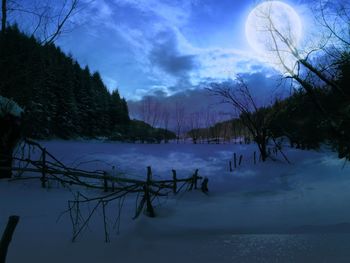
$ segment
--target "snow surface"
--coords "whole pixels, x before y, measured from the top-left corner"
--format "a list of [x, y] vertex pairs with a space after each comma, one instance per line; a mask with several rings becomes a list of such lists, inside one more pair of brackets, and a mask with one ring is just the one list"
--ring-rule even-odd
[[15, 116], [20, 117], [23, 111], [23, 110], [17, 103], [10, 99], [0, 96], [0, 116], [2, 116], [9, 113]]
[[[288, 164], [281, 159], [264, 163], [253, 164], [253, 153], [257, 148], [253, 145], [239, 145], [228, 144], [214, 145], [168, 144], [152, 145], [92, 142], [49, 141], [41, 143], [63, 162], [72, 166], [80, 164], [81, 168], [110, 170], [114, 166], [127, 177], [146, 178], [146, 166], [151, 165], [156, 178], [171, 178], [171, 169], [176, 169], [179, 177], [188, 177], [198, 168], [200, 175], [209, 178], [209, 196], [198, 191], [183, 193], [160, 200], [156, 207], [157, 218], [148, 218], [143, 215], [134, 221], [135, 200], [132, 196], [125, 200], [119, 231], [110, 229], [111, 243], [104, 243], [101, 214], [95, 216], [92, 222], [75, 243], [71, 243], [71, 226], [68, 214], [58, 218], [67, 208], [67, 200], [72, 200], [72, 193], [67, 189], [52, 185], [50, 189], [41, 189], [39, 180], [19, 181], [0, 181], [0, 231], [2, 231], [9, 215], [18, 214], [21, 218], [10, 247], [7, 262], [206, 262], [350, 262], [350, 210], [348, 206], [350, 199], [350, 167], [337, 157], [335, 153], [308, 151], [286, 148], [285, 152], [292, 163]], [[228, 163], [234, 153], [243, 155], [242, 166], [229, 173]], [[116, 207], [110, 207], [108, 212], [111, 226], [116, 213]], [[85, 190], [91, 196], [98, 194], [95, 190]]]

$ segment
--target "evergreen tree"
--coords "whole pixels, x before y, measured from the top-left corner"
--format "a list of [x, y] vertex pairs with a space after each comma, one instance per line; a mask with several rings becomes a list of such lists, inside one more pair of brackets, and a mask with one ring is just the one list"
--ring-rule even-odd
[[7, 28], [5, 33], [0, 35], [0, 95], [13, 99], [25, 109], [24, 122], [26, 136], [38, 138], [58, 137], [63, 138], [69, 138], [77, 136], [89, 137], [102, 136], [109, 136], [117, 125], [127, 125], [129, 120], [127, 104], [125, 100], [121, 99], [117, 91], [111, 94], [104, 84], [98, 72], [91, 74], [87, 65], [83, 70], [79, 64], [70, 57], [64, 54], [59, 48], [52, 44], [43, 46], [33, 37], [29, 37], [19, 31], [16, 25]]

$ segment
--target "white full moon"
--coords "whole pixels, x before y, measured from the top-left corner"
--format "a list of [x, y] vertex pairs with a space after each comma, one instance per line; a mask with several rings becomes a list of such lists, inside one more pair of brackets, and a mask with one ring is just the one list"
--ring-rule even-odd
[[291, 46], [297, 47], [302, 37], [302, 23], [300, 17], [296, 11], [289, 5], [280, 1], [267, 1], [255, 7], [250, 13], [246, 21], [245, 30], [247, 39], [250, 46], [258, 53], [264, 55], [268, 55], [269, 52], [275, 52], [277, 47], [282, 52], [287, 52], [286, 50], [287, 46], [285, 42], [281, 40], [281, 36], [285, 37]]

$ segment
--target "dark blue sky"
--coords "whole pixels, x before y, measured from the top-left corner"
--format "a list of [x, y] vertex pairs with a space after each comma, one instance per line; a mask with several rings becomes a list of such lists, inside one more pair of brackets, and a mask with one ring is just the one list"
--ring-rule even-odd
[[[245, 21], [249, 13], [256, 4], [256, 0], [142, 0], [95, 0], [74, 17], [75, 26], [73, 31], [62, 36], [57, 42], [63, 50], [72, 54], [83, 66], [88, 64], [91, 70], [100, 72], [105, 83], [110, 90], [118, 88], [123, 96], [130, 100], [139, 99], [145, 95], [157, 92], [162, 92], [169, 95], [190, 89], [194, 89], [201, 83], [209, 81], [221, 81], [233, 77], [238, 73], [245, 73], [269, 75], [277, 73], [257, 57], [247, 43], [245, 35]], [[307, 8], [306, 4], [298, 0], [287, 2], [297, 10], [301, 17], [305, 16]]]

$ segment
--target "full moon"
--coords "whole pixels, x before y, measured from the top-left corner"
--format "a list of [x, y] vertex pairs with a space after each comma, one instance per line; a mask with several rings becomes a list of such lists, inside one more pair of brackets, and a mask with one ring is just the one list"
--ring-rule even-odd
[[286, 41], [281, 41], [281, 36], [285, 37], [289, 43], [295, 47], [297, 47], [302, 35], [302, 23], [300, 17], [294, 9], [289, 5], [280, 1], [267, 1], [255, 7], [250, 13], [246, 21], [245, 30], [247, 39], [250, 46], [259, 54], [266, 55], [270, 52], [276, 51], [276, 48], [283, 52], [287, 49]]

